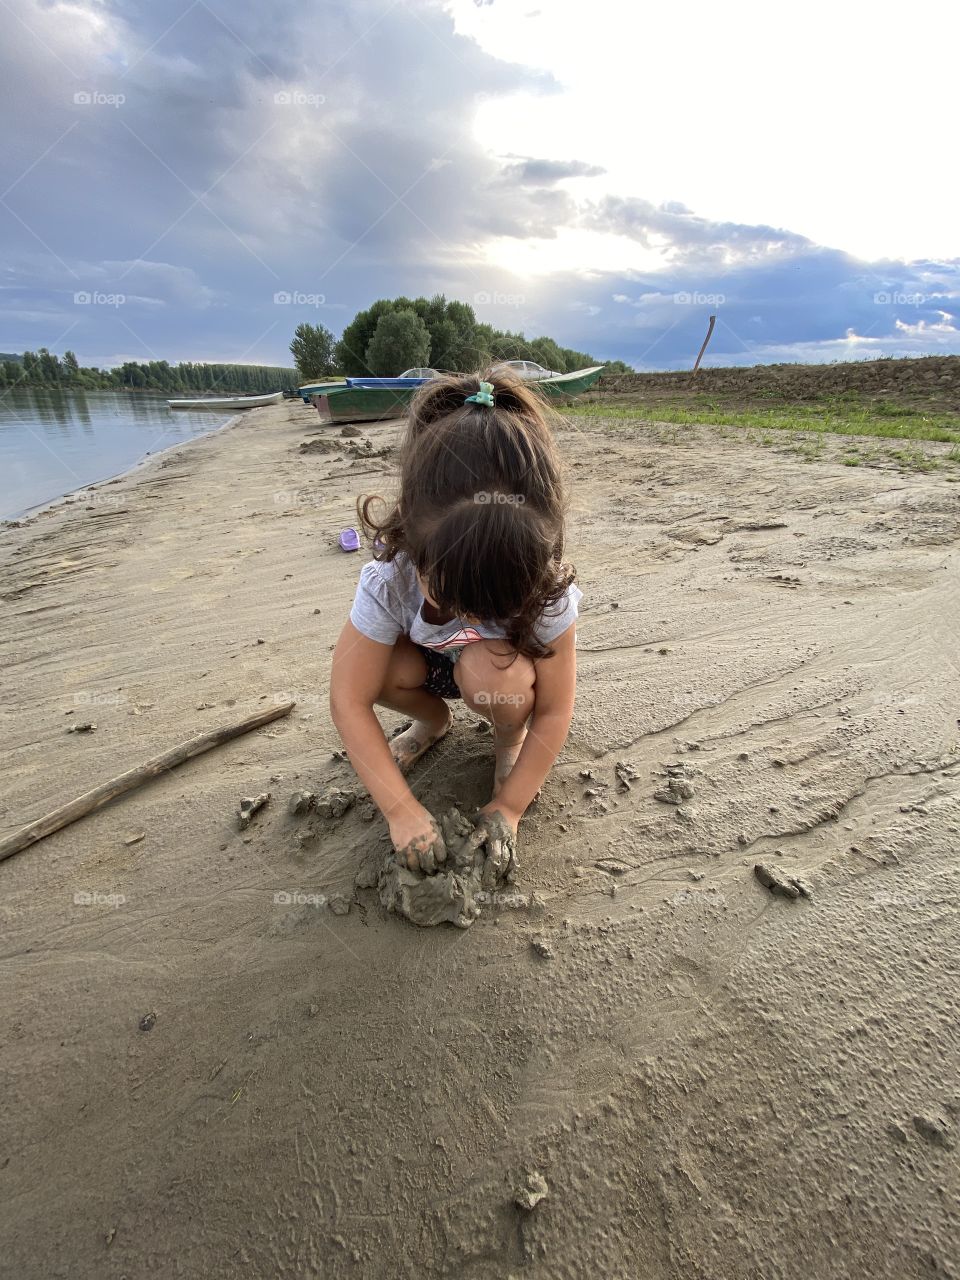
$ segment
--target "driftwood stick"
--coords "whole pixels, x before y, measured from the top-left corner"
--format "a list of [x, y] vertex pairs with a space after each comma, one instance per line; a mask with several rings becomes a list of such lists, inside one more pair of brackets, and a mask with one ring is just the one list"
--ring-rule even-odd
[[263, 710], [236, 723], [200, 734], [166, 751], [146, 762], [98, 786], [40, 819], [26, 826], [0, 842], [0, 862], [102, 806], [122, 794], [212, 748], [288, 714], [297, 703], [290, 701]]

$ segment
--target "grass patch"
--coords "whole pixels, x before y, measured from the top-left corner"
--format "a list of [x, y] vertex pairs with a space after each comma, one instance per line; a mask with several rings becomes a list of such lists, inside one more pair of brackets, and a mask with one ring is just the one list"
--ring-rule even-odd
[[893, 449], [889, 451], [889, 456], [906, 468], [921, 471], [931, 471], [939, 468], [940, 464], [938, 460], [925, 456], [921, 450], [915, 449]]
[[622, 421], [655, 420], [681, 425], [710, 424], [724, 427], [753, 428], [759, 431], [797, 431], [816, 434], [846, 434], [881, 438], [929, 440], [960, 444], [960, 419], [953, 415], [926, 412], [883, 400], [864, 400], [854, 392], [840, 396], [822, 397], [813, 401], [765, 406], [753, 405], [732, 405], [704, 395], [689, 396], [681, 400], [638, 400], [632, 404], [608, 404], [598, 401], [561, 407], [560, 412], [566, 415]]

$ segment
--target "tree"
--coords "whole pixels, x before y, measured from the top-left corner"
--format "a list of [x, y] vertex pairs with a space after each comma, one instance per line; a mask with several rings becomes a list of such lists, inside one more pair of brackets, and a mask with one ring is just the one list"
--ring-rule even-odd
[[564, 354], [556, 342], [548, 337], [541, 336], [531, 342], [532, 359], [545, 368], [559, 372], [566, 372], [566, 363]]
[[44, 347], [38, 349], [38, 356], [42, 380], [48, 384], [56, 384], [60, 383], [61, 369], [59, 358]]
[[353, 321], [345, 329], [335, 349], [336, 368], [347, 375], [360, 376], [373, 372], [366, 364], [366, 352], [380, 319], [394, 310], [394, 303], [385, 299], [377, 300], [368, 310], [358, 312]]
[[307, 323], [301, 323], [297, 327], [289, 348], [294, 357], [299, 377], [302, 382], [329, 376], [335, 368], [333, 359], [334, 341], [333, 334], [322, 325], [311, 325]]
[[365, 352], [365, 363], [375, 376], [395, 376], [410, 366], [426, 366], [430, 355], [430, 334], [424, 322], [412, 308], [382, 314]]

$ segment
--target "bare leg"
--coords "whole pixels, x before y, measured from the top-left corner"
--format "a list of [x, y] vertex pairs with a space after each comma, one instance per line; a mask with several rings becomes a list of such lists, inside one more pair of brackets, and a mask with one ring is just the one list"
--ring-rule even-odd
[[422, 687], [427, 673], [425, 660], [412, 643], [404, 636], [396, 644], [383, 687], [377, 699], [377, 704], [411, 717], [413, 724], [390, 741], [390, 747], [400, 771], [406, 774], [425, 752], [446, 734], [452, 722], [450, 709], [442, 698], [427, 692]]
[[512, 661], [502, 642], [486, 641], [467, 646], [454, 669], [455, 678], [467, 706], [490, 721], [493, 727], [495, 757], [494, 798], [511, 771], [520, 753], [527, 734], [527, 724], [535, 705], [535, 668], [530, 660], [521, 656]]
[[518, 729], [501, 727], [494, 720], [495, 770], [493, 796], [496, 797], [504, 781], [511, 771], [519, 755], [527, 734], [526, 723]]

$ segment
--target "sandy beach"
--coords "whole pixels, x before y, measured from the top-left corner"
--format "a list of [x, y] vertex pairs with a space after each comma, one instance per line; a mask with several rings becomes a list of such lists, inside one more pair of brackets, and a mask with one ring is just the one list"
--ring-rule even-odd
[[[785, 437], [764, 448], [754, 433], [569, 417], [558, 435], [573, 485], [568, 548], [582, 588], [577, 712], [563, 757], [521, 827], [518, 884], [468, 929], [419, 929], [387, 913], [355, 877], [387, 848], [384, 823], [362, 803], [335, 819], [290, 815], [289, 797], [350, 779], [326, 708], [331, 650], [350, 606], [362, 558], [336, 549], [358, 494], [390, 489], [398, 425], [374, 424], [347, 440], [298, 401], [256, 411], [100, 487], [86, 506], [63, 505], [0, 535], [4, 746], [1, 836], [189, 736], [292, 697], [292, 715], [193, 761], [0, 865], [4, 1105], [0, 1111], [0, 1273], [18, 1277], [605, 1277], [706, 1280], [960, 1276], [960, 862], [960, 467], [844, 466], [839, 436], [810, 461]], [[484, 803], [493, 778], [490, 739], [460, 705], [453, 731], [414, 771], [413, 790], [433, 810]], [[238, 800], [266, 792], [272, 800], [240, 831]], [[935, 459], [947, 446], [910, 444]]]

